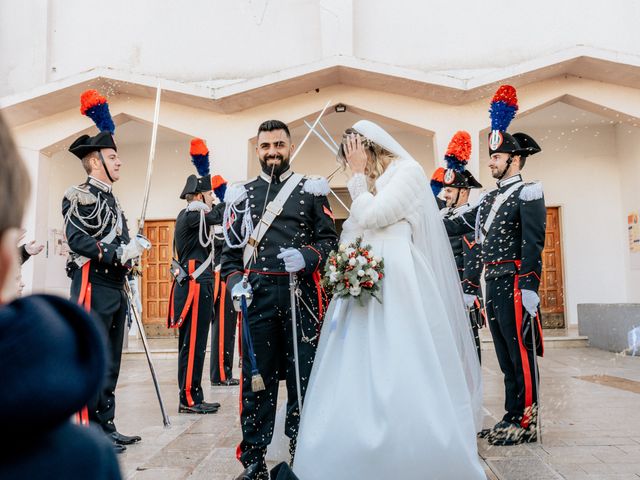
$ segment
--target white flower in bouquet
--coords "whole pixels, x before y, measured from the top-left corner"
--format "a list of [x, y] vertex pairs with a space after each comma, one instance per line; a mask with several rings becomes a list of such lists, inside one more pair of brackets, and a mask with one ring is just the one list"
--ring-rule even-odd
[[371, 261], [370, 266], [373, 267], [377, 266], [378, 263], [375, 259]]
[[350, 266], [355, 266], [357, 262], [356, 259], [357, 258], [350, 258], [348, 262]]
[[377, 263], [375, 264], [379, 264], [381, 261], [382, 260], [381, 257], [377, 256], [376, 257], [375, 255], [374, 260]]
[[379, 279], [379, 275], [378, 274], [373, 268], [369, 268], [365, 273], [366, 273], [366, 275], [370, 277], [373, 283], [377, 283]]
[[348, 247], [347, 249], [346, 247], [345, 253], [348, 255], [350, 255], [355, 252], [355, 249], [352, 247]]
[[361, 255], [357, 257], [356, 258], [357, 262], [361, 265], [365, 265], [367, 263], [367, 259], [363, 256]]
[[358, 285], [356, 286], [352, 286], [349, 288], [349, 292], [351, 294], [349, 295], [356, 296], [360, 295], [361, 291], [361, 287]]
[[341, 253], [346, 251], [346, 246], [344, 244], [340, 244], [338, 250]]
[[338, 280], [338, 276], [337, 272], [332, 272], [329, 276], [330, 283], [331, 282], [336, 283]]
[[337, 269], [336, 268], [334, 265], [330, 265], [332, 266], [329, 266], [329, 270], [332, 272], [336, 272]]
[[365, 275], [365, 271], [361, 269], [357, 272], [358, 277], [363, 277]]

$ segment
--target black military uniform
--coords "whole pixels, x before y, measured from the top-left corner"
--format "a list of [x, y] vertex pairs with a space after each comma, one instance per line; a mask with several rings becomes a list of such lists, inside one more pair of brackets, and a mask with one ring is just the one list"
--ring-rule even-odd
[[[175, 226], [174, 246], [177, 254], [177, 262], [189, 276], [182, 281], [174, 280], [171, 293], [168, 322], [169, 328], [179, 328], [178, 380], [180, 391], [180, 399], [179, 412], [184, 413], [215, 413], [220, 404], [205, 402], [201, 382], [209, 328], [213, 314], [213, 265], [211, 256], [213, 236], [212, 228], [222, 223], [224, 204], [220, 203], [210, 209], [202, 202], [192, 201], [178, 215]], [[209, 175], [199, 178], [192, 174], [187, 181], [180, 198], [185, 199], [187, 194], [194, 194], [211, 190], [211, 179]], [[176, 265], [172, 265], [172, 272], [175, 272]]]
[[[489, 441], [496, 445], [508, 445], [536, 440], [535, 427], [537, 416], [537, 386], [535, 380], [535, 354], [542, 355], [542, 332], [539, 314], [532, 320], [522, 305], [522, 290], [538, 291], [542, 266], [541, 253], [544, 246], [546, 222], [546, 209], [540, 183], [525, 184], [518, 174], [508, 178], [499, 180], [497, 189], [484, 196], [478, 205], [456, 218], [444, 220], [449, 234], [463, 234], [475, 229], [477, 242], [481, 243], [485, 273], [488, 321], [500, 367], [505, 377], [505, 416], [490, 432]], [[497, 132], [490, 132], [490, 153], [505, 153], [527, 157], [540, 151], [540, 147], [526, 134], [518, 133], [511, 135], [505, 131]], [[530, 339], [530, 329], [533, 323], [538, 345], [532, 346]], [[492, 209], [496, 212], [493, 220], [489, 222]]]
[[[482, 302], [482, 294], [480, 281], [483, 265], [481, 257], [481, 246], [477, 244], [473, 234], [466, 233], [462, 235], [449, 235], [449, 240], [451, 245], [464, 294], [477, 297], [474, 304], [468, 307], [470, 321], [473, 333], [479, 361], [481, 358], [481, 345], [479, 335], [479, 331], [484, 325], [484, 314]], [[470, 209], [469, 203], [455, 208], [448, 208], [447, 206], [443, 212], [443, 218], [450, 220], [456, 218]]]
[[[115, 443], [122, 445], [138, 442], [140, 437], [130, 437], [118, 433], [114, 424], [115, 408], [115, 391], [120, 369], [123, 340], [129, 303], [123, 288], [131, 267], [129, 261], [124, 266], [121, 261], [121, 248], [131, 242], [126, 219], [110, 185], [90, 176], [83, 184], [69, 188], [65, 193], [62, 203], [62, 211], [65, 221], [65, 235], [71, 253], [67, 263], [67, 272], [71, 280], [71, 299], [82, 305], [99, 320], [107, 337], [110, 363], [104, 384], [98, 396], [88, 404], [88, 419], [100, 425]], [[103, 149], [117, 149], [110, 132], [104, 131], [94, 137], [83, 135], [72, 144], [69, 150], [82, 160], [89, 153]], [[104, 170], [109, 174], [103, 159]], [[80, 418], [84, 424], [87, 418]]]
[[[276, 257], [283, 248], [291, 247], [300, 251], [304, 259], [305, 268], [297, 273], [300, 302], [297, 309], [297, 326], [301, 392], [304, 397], [316, 350], [320, 324], [327, 302], [319, 282], [324, 262], [330, 252], [337, 247], [337, 237], [334, 220], [327, 197], [329, 191], [327, 181], [302, 178], [296, 186], [256, 249], [254, 259], [247, 268], [254, 296], [248, 311], [249, 332], [258, 369], [267, 390], [252, 392], [252, 374], [246, 340], [242, 347], [241, 416], [243, 439], [238, 448], [238, 457], [245, 467], [263, 469], [265, 453], [273, 435], [279, 379], [286, 379], [288, 396], [285, 432], [290, 439], [294, 450], [299, 420], [294, 363], [289, 278], [282, 261]], [[245, 184], [252, 223], [257, 229], [264, 204], [274, 199], [293, 173], [289, 169], [272, 180], [264, 171], [256, 179]], [[222, 274], [231, 288], [240, 280], [245, 269], [243, 262], [243, 249], [224, 246], [222, 257]], [[239, 233], [242, 219], [239, 215], [231, 228]]]
[[210, 381], [212, 385], [221, 385], [230, 386], [239, 384], [239, 380], [232, 376], [235, 336], [237, 321], [237, 313], [234, 308], [232, 300], [227, 291], [226, 282], [222, 279], [220, 271], [222, 251], [224, 244], [224, 240], [217, 232], [214, 241], [215, 250], [214, 263], [214, 314], [211, 331]]
[[[483, 187], [466, 168], [471, 152], [471, 138], [467, 131], [458, 131], [452, 138], [448, 146], [445, 158], [448, 168], [438, 168], [431, 177], [431, 186], [443, 218], [451, 219], [461, 215], [470, 209], [469, 203], [447, 208], [446, 202], [438, 196], [444, 187], [457, 189], [457, 196], [453, 204], [458, 205], [461, 189], [469, 190]], [[479, 361], [481, 357], [481, 347], [479, 335], [479, 330], [484, 325], [480, 279], [482, 264], [480, 257], [480, 249], [472, 235], [467, 234], [459, 235], [449, 235], [449, 238], [464, 294], [475, 297], [475, 302], [467, 307]]]

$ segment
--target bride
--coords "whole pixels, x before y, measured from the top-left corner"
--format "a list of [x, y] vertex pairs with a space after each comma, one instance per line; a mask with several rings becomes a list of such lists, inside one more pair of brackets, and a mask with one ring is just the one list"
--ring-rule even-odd
[[358, 236], [372, 246], [372, 253], [384, 259], [385, 277], [382, 281], [382, 304], [372, 298], [361, 306], [354, 298], [333, 299], [326, 316], [302, 412], [294, 469], [301, 480], [328, 479], [485, 479], [477, 454], [476, 433], [481, 427], [481, 405], [482, 399], [480, 369], [447, 236], [422, 167], [382, 128], [370, 121], [359, 121], [345, 133], [338, 158], [349, 165], [353, 174], [347, 186], [353, 200], [350, 216], [345, 223], [341, 243], [351, 242]]

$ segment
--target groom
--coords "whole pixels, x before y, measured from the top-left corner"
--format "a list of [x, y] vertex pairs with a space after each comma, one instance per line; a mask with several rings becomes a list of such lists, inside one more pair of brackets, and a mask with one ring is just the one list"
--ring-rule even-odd
[[[254, 293], [243, 327], [248, 324], [248, 333], [252, 341], [253, 350], [245, 339], [242, 349], [241, 410], [242, 441], [236, 453], [246, 469], [237, 479], [269, 479], [264, 456], [273, 436], [279, 380], [286, 380], [288, 397], [285, 433], [290, 439], [290, 451], [293, 458], [300, 416], [297, 396], [289, 284], [289, 273], [295, 273], [298, 281], [297, 338], [301, 392], [304, 397], [315, 354], [320, 326], [326, 303], [320, 281], [322, 268], [329, 252], [337, 247], [337, 235], [333, 216], [327, 197], [329, 190], [327, 179], [312, 179], [295, 174], [290, 170], [290, 159], [294, 149], [287, 124], [272, 119], [261, 124], [258, 131], [256, 152], [263, 170], [258, 177], [243, 184], [249, 209], [237, 215], [228, 232], [240, 232], [244, 214], [250, 216], [255, 231], [265, 235], [254, 235], [243, 249], [223, 246], [221, 276], [226, 279], [229, 294], [246, 273]], [[252, 391], [252, 371], [253, 353], [257, 368], [264, 381], [265, 390]], [[280, 198], [273, 202], [282, 190]]]

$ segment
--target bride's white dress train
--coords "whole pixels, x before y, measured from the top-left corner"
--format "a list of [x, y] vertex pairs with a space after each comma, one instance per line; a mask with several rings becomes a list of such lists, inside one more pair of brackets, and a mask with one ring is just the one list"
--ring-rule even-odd
[[[386, 275], [382, 282], [382, 305], [373, 299], [361, 307], [354, 299], [334, 299], [326, 315], [302, 413], [294, 470], [301, 480], [469, 479], [486, 478], [477, 455], [474, 415], [479, 408], [470, 385], [478, 379], [470, 379], [461, 359], [458, 334], [451, 325], [451, 308], [442, 292], [439, 275], [431, 260], [415, 244], [419, 223], [421, 189], [431, 195], [421, 167], [413, 161], [401, 160], [393, 163], [377, 181], [378, 195], [357, 192], [361, 187], [351, 184], [349, 189], [357, 196], [352, 207], [352, 215], [345, 225], [343, 241], [362, 234], [365, 244], [371, 244], [373, 254], [384, 257]], [[472, 346], [469, 354], [476, 356]]]

